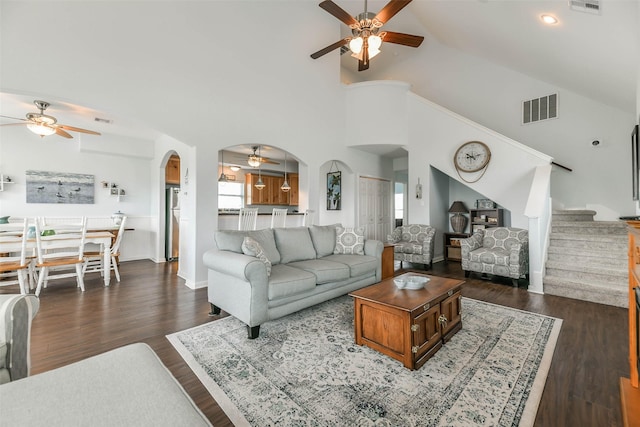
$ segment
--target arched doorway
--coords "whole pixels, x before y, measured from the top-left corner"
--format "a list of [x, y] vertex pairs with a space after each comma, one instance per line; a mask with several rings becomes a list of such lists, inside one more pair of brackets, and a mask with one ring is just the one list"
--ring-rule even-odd
[[164, 212], [165, 216], [165, 259], [168, 261], [176, 261], [179, 259], [180, 237], [180, 157], [174, 153], [169, 158], [165, 167], [165, 208]]

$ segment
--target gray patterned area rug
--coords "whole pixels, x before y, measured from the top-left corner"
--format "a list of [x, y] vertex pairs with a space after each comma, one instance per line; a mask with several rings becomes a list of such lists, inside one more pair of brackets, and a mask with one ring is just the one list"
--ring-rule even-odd
[[462, 298], [463, 328], [417, 371], [408, 370], [399, 362], [368, 348], [354, 344], [352, 297], [344, 296], [262, 325], [259, 339], [248, 340], [246, 326], [234, 318], [229, 317], [167, 336], [171, 342], [236, 426], [522, 426], [533, 425], [561, 325], [562, 320], [469, 299]]

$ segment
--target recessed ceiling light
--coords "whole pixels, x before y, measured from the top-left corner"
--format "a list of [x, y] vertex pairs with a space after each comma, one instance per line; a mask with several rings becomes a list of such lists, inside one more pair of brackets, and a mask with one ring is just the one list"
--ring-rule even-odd
[[553, 25], [558, 23], [558, 19], [552, 15], [547, 14], [543, 14], [542, 16], [541, 14], [541, 18], [544, 23], [549, 25]]

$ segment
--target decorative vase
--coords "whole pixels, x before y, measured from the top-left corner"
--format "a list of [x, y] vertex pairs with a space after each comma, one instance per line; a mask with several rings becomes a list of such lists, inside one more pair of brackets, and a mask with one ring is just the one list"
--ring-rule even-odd
[[114, 213], [111, 218], [116, 226], [118, 226], [121, 224], [123, 216], [125, 215], [121, 212], [119, 211], [115, 213]]
[[451, 215], [450, 221], [452, 228], [456, 233], [463, 233], [466, 227], [467, 219], [465, 216], [460, 213], [455, 213], [452, 217]]

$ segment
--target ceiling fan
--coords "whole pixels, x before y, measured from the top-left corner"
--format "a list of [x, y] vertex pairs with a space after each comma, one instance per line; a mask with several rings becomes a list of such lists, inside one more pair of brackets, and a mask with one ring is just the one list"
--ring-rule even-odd
[[350, 27], [353, 37], [347, 37], [312, 54], [311, 58], [316, 59], [336, 49], [348, 44], [353, 56], [359, 60], [358, 71], [369, 69], [369, 60], [379, 53], [379, 49], [383, 41], [412, 47], [419, 47], [425, 37], [389, 31], [381, 31], [381, 27], [408, 4], [412, 0], [392, 0], [388, 3], [375, 15], [367, 10], [367, 0], [365, 0], [365, 11], [354, 18], [331, 0], [324, 0], [318, 5], [323, 9]]
[[0, 115], [2, 117], [22, 121], [22, 123], [1, 124], [0, 126], [6, 126], [25, 125], [33, 132], [42, 137], [55, 134], [68, 138], [74, 138], [66, 131], [80, 132], [95, 135], [102, 135], [98, 132], [62, 124], [58, 124], [56, 118], [44, 113], [50, 105], [47, 101], [35, 100], [34, 103], [40, 111], [35, 113], [26, 113], [26, 119]]
[[276, 164], [280, 164], [280, 163], [269, 159], [260, 155], [255, 153], [262, 147], [258, 146], [252, 146], [253, 153], [248, 156], [247, 162], [250, 166], [255, 168], [259, 167], [261, 163]]

